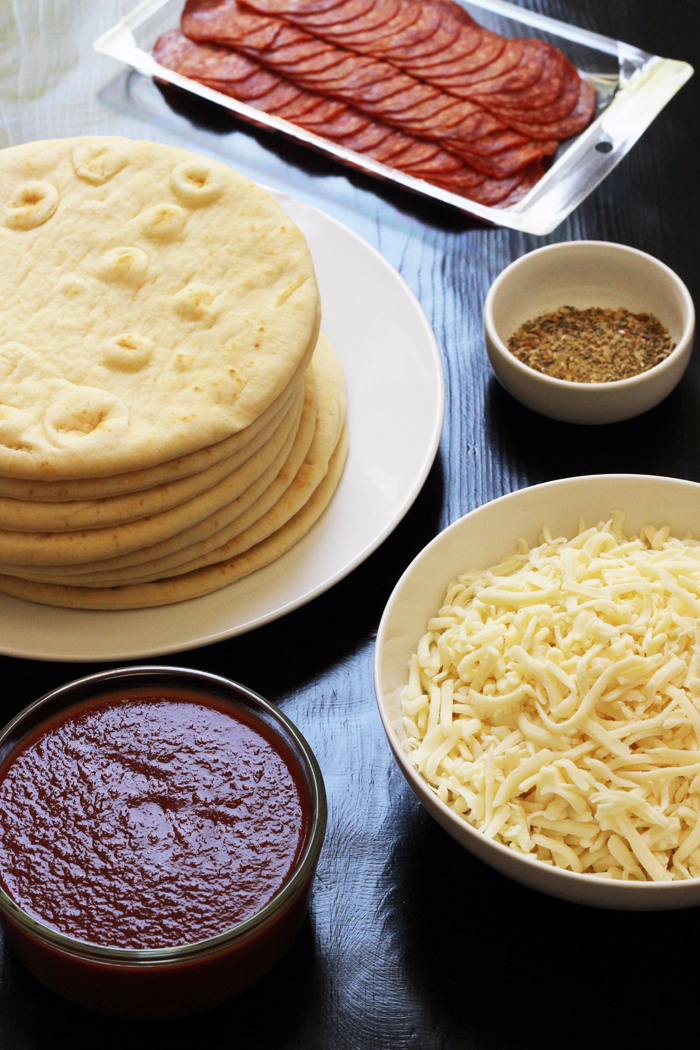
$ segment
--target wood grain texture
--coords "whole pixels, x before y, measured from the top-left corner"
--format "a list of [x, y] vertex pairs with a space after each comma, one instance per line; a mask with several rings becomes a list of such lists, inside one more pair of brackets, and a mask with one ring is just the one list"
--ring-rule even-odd
[[[0, 1046], [5, 1050], [239, 1048], [243, 1050], [560, 1050], [667, 1045], [684, 1005], [695, 1001], [700, 911], [640, 915], [592, 911], [546, 898], [499, 877], [462, 850], [423, 812], [393, 764], [376, 711], [371, 677], [374, 636], [385, 601], [406, 564], [439, 529], [490, 498], [547, 479], [606, 471], [655, 473], [700, 480], [700, 357], [668, 400], [637, 421], [591, 429], [546, 421], [518, 405], [495, 383], [483, 344], [481, 310], [488, 286], [506, 264], [543, 243], [584, 238], [620, 241], [654, 254], [676, 270], [700, 299], [698, 232], [700, 228], [700, 76], [684, 87], [612, 175], [552, 236], [543, 239], [485, 227], [448, 208], [383, 185], [263, 131], [252, 131], [222, 111], [167, 91], [91, 52], [91, 41], [131, 8], [131, 0], [28, 0], [28, 4], [0, 4], [4, 51], [0, 65], [0, 145], [38, 138], [100, 132], [150, 138], [204, 151], [331, 213], [376, 246], [409, 282], [433, 323], [445, 362], [449, 401], [440, 453], [423, 491], [401, 525], [371, 558], [334, 589], [300, 610], [247, 636], [160, 661], [205, 669], [238, 679], [279, 704], [299, 726], [318, 755], [330, 796], [330, 820], [309, 919], [289, 955], [264, 982], [241, 999], [205, 1015], [171, 1023], [115, 1022], [75, 1008], [44, 990], [5, 949], [0, 968]], [[677, 0], [662, 5], [643, 0], [523, 0], [523, 5], [652, 51], [700, 65], [699, 5]], [[1, 722], [46, 690], [96, 667], [2, 659]]]

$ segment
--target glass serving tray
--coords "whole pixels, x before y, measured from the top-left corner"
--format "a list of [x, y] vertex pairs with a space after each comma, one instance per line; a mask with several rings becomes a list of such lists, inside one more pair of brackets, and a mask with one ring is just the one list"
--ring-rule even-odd
[[387, 166], [305, 130], [289, 122], [256, 109], [157, 64], [150, 54], [160, 33], [178, 27], [184, 0], [146, 0], [94, 43], [95, 49], [133, 67], [145, 76], [156, 77], [223, 106], [256, 125], [266, 127], [327, 154], [348, 165], [446, 203], [490, 223], [540, 235], [552, 232], [593, 190], [623, 158], [663, 108], [694, 72], [689, 63], [662, 58], [620, 42], [520, 8], [503, 0], [460, 0], [464, 8], [481, 24], [507, 37], [526, 36], [541, 38], [557, 46], [597, 90], [596, 118], [582, 134], [561, 144], [551, 166], [534, 188], [517, 204], [505, 209], [484, 206]]

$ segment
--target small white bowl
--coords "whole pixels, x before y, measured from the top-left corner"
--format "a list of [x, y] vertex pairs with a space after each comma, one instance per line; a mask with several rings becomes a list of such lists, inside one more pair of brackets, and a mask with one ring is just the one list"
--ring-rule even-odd
[[[505, 389], [524, 405], [550, 418], [571, 423], [590, 424], [609, 423], [629, 419], [654, 407], [674, 389], [687, 367], [693, 344], [695, 317], [693, 301], [684, 283], [670, 268], [648, 254], [623, 245], [597, 241], [558, 243], [532, 251], [507, 267], [492, 284], [484, 304], [484, 323], [487, 352], [494, 372]], [[676, 347], [664, 361], [638, 376], [607, 383], [579, 383], [552, 378], [521, 363], [507, 348], [508, 340], [524, 322], [567, 305], [580, 309], [595, 307], [610, 309], [624, 307], [634, 313], [651, 312], [666, 326]]]
[[629, 910], [656, 910], [681, 908], [700, 904], [700, 879], [659, 883], [614, 881], [550, 866], [485, 837], [439, 799], [408, 760], [401, 746], [405, 736], [401, 715], [400, 695], [408, 680], [408, 662], [425, 630], [428, 619], [436, 614], [450, 581], [467, 569], [489, 568], [515, 547], [521, 536], [534, 545], [544, 524], [550, 527], [554, 536], [575, 536], [581, 516], [589, 526], [608, 519], [618, 509], [626, 513], [625, 530], [633, 534], [648, 524], [671, 526], [674, 535], [700, 534], [700, 484], [663, 477], [609, 474], [560, 480], [514, 492], [469, 513], [436, 537], [413, 561], [395, 587], [384, 612], [377, 635], [374, 669], [377, 702], [389, 743], [401, 771], [425, 808], [454, 839], [484, 862], [526, 886], [569, 901], [599, 907]]

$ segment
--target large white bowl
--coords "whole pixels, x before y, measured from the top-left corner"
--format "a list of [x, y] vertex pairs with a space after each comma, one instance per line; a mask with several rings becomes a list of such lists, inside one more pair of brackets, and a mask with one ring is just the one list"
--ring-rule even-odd
[[645, 525], [670, 526], [675, 535], [700, 537], [700, 484], [663, 477], [607, 474], [565, 479], [517, 491], [487, 504], [465, 516], [441, 533], [414, 559], [397, 584], [384, 611], [376, 641], [374, 674], [379, 710], [394, 757], [415, 794], [438, 823], [463, 846], [493, 868], [534, 889], [570, 901], [599, 907], [632, 910], [674, 909], [700, 904], [700, 879], [659, 883], [620, 882], [570, 872], [541, 863], [485, 837], [441, 801], [408, 761], [400, 745], [405, 736], [401, 719], [400, 695], [407, 681], [409, 660], [426, 628], [427, 620], [437, 613], [449, 582], [467, 569], [488, 568], [513, 549], [521, 536], [534, 545], [544, 524], [556, 535], [575, 536], [581, 516], [589, 526], [608, 519], [615, 509], [626, 513], [625, 529], [636, 533]]
[[[495, 375], [507, 391], [528, 407], [550, 418], [572, 423], [597, 424], [626, 420], [653, 408], [675, 388], [688, 364], [693, 344], [695, 318], [693, 302], [686, 286], [670, 268], [650, 255], [624, 245], [595, 241], [578, 241], [550, 245], [526, 254], [507, 267], [492, 284], [484, 304], [484, 323], [487, 352]], [[507, 342], [524, 322], [568, 305], [580, 309], [595, 307], [610, 309], [623, 307], [635, 313], [651, 312], [663, 322], [676, 347], [664, 361], [640, 375], [607, 383], [581, 383], [562, 380], [541, 373], [520, 362], [507, 348]]]

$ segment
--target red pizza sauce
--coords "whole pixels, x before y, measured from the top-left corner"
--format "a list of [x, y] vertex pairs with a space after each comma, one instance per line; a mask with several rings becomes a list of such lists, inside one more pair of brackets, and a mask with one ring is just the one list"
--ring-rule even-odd
[[220, 933], [257, 913], [286, 884], [309, 837], [310, 803], [297, 762], [266, 725], [243, 709], [201, 694], [162, 694], [136, 689], [128, 695], [112, 694], [65, 710], [30, 733], [0, 769], [0, 882], [10, 897], [26, 912], [62, 933], [101, 946], [148, 949], [190, 944]]

